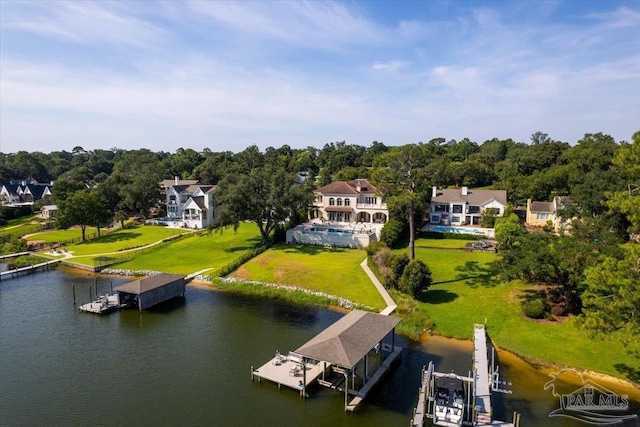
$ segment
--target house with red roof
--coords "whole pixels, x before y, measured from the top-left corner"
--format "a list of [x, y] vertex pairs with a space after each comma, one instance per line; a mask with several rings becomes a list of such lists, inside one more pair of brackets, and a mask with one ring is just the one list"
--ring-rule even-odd
[[389, 218], [389, 212], [386, 204], [378, 193], [377, 188], [366, 179], [356, 179], [349, 181], [335, 181], [314, 191], [315, 199], [310, 211], [310, 219], [315, 221], [336, 223], [345, 225], [368, 224], [385, 224]]

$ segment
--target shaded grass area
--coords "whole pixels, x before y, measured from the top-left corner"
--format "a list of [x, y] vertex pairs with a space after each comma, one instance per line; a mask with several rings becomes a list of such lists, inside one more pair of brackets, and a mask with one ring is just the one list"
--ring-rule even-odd
[[[27, 241], [36, 241], [34, 240], [43, 241], [46, 243], [50, 243], [61, 242], [69, 241], [73, 239], [80, 239], [82, 235], [82, 231], [79, 227], [75, 227], [64, 230], [58, 230], [45, 231], [38, 233], [34, 234], [26, 238]], [[98, 230], [93, 227], [87, 227], [85, 232], [88, 234], [94, 233]]]
[[246, 252], [254, 249], [261, 240], [258, 228], [254, 224], [242, 223], [237, 232], [229, 229], [222, 232], [216, 231], [200, 236], [190, 236], [148, 252], [140, 254], [130, 261], [118, 264], [117, 268], [136, 270], [150, 270], [187, 275], [208, 268], [213, 270], [206, 275], [216, 275], [217, 271]]
[[629, 353], [621, 343], [592, 339], [576, 326], [573, 318], [563, 323], [533, 321], [522, 316], [520, 306], [520, 296], [528, 290], [536, 288], [517, 281], [506, 283], [499, 281], [490, 263], [498, 258], [496, 254], [483, 252], [455, 252], [455, 256], [448, 250], [426, 248], [419, 246], [416, 250], [416, 256], [424, 261], [432, 270], [434, 283], [430, 289], [421, 295], [412, 310], [419, 317], [420, 313], [429, 317], [436, 333], [453, 338], [471, 339], [474, 323], [486, 323], [488, 332], [492, 340], [499, 346], [534, 361], [545, 361], [557, 364], [592, 370], [637, 381], [634, 377], [640, 370], [640, 360], [634, 355]]
[[364, 250], [333, 248], [329, 249], [307, 246], [277, 245], [246, 263], [230, 276], [243, 279], [271, 283], [276, 283], [297, 286], [345, 298], [351, 301], [378, 309], [385, 308], [385, 302], [360, 266], [366, 255]]

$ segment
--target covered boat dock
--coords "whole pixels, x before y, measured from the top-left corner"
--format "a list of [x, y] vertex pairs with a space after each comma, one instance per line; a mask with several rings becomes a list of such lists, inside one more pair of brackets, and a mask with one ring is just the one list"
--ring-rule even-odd
[[[344, 392], [345, 398], [345, 410], [353, 411], [401, 353], [402, 347], [395, 347], [395, 327], [400, 321], [398, 317], [383, 315], [357, 310], [353, 310], [286, 357], [276, 353], [276, 357], [256, 370], [252, 370], [252, 377], [264, 378], [282, 385], [298, 389], [303, 397], [307, 396], [306, 389], [309, 384], [316, 381], [321, 385]], [[382, 342], [390, 335], [390, 343]], [[350, 394], [354, 398], [349, 401]]]
[[137, 306], [141, 311], [176, 297], [184, 297], [185, 291], [185, 276], [163, 273], [126, 283], [113, 289], [117, 292], [119, 306], [132, 305]]

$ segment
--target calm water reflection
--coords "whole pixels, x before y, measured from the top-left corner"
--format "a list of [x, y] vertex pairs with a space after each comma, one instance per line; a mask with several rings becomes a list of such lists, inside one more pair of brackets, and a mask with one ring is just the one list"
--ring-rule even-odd
[[[317, 388], [310, 399], [301, 400], [296, 392], [278, 388], [269, 382], [251, 383], [249, 367], [263, 364], [276, 350], [285, 351], [296, 348], [341, 317], [340, 313], [313, 307], [302, 308], [191, 286], [187, 288], [186, 299], [141, 313], [130, 310], [99, 316], [79, 312], [73, 305], [73, 284], [79, 303], [88, 300], [93, 277], [61, 271], [51, 271], [0, 282], [0, 426], [45, 425], [207, 425], [220, 426], [243, 425], [278, 426], [300, 425], [315, 426], [407, 426], [417, 397], [420, 367], [432, 359], [441, 371], [453, 370], [466, 374], [471, 362], [471, 344], [434, 337], [423, 343], [401, 341], [407, 348], [396, 368], [355, 415], [344, 413], [342, 394]], [[514, 395], [502, 398], [496, 414], [510, 419], [513, 409], [524, 413], [522, 426], [581, 425], [546, 418], [558, 404], [542, 387], [548, 376], [515, 359], [503, 361], [501, 368], [513, 385]], [[127, 280], [108, 277], [96, 279], [102, 292]]]

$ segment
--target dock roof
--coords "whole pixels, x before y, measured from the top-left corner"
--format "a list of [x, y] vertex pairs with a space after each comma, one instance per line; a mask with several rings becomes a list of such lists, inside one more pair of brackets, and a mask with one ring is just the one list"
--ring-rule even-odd
[[351, 369], [394, 328], [400, 322], [400, 318], [357, 310], [353, 310], [296, 350], [295, 352], [305, 357], [321, 361], [325, 361], [342, 367]]
[[120, 292], [138, 295], [163, 286], [165, 285], [184, 278], [184, 276], [165, 273], [161, 273], [121, 285], [114, 288], [115, 291]]

